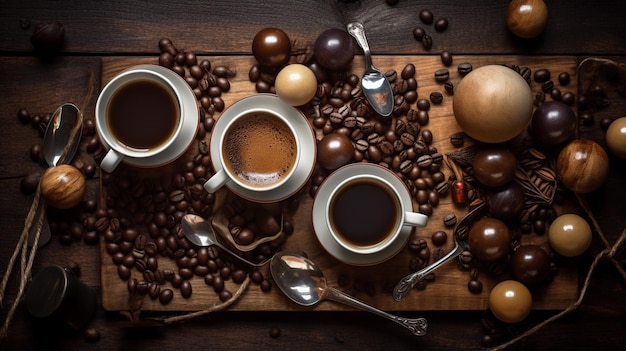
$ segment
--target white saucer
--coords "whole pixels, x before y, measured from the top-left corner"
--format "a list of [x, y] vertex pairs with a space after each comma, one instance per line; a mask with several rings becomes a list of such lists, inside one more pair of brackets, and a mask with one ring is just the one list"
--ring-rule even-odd
[[[274, 94], [258, 94], [241, 99], [233, 104], [222, 113], [212, 131], [212, 135], [219, 135], [224, 132], [224, 128], [228, 125], [227, 121], [250, 109], [263, 110], [284, 116], [292, 122], [296, 133], [299, 136], [302, 150], [301, 157], [298, 165], [289, 179], [281, 186], [272, 190], [262, 192], [246, 189], [231, 181], [226, 183], [227, 187], [238, 195], [250, 201], [266, 203], [281, 201], [295, 194], [306, 184], [314, 169], [316, 158], [316, 151], [317, 143], [313, 129], [309, 121], [298, 109], [283, 102]], [[213, 167], [216, 172], [223, 168], [220, 162], [220, 151], [219, 138], [212, 137], [210, 143], [210, 151]]]
[[[397, 239], [380, 252], [371, 254], [359, 254], [346, 249], [336, 242], [329, 230], [326, 222], [327, 214], [325, 206], [326, 201], [318, 201], [316, 200], [328, 198], [335, 187], [349, 177], [366, 173], [376, 175], [383, 177], [398, 189], [406, 188], [403, 182], [395, 175], [384, 168], [375, 164], [363, 163], [354, 163], [340, 168], [327, 177], [318, 189], [313, 205], [312, 214], [312, 221], [315, 233], [319, 242], [330, 255], [345, 263], [358, 266], [367, 266], [381, 263], [389, 259], [394, 256], [403, 249], [411, 234], [414, 227], [406, 225], [403, 226]], [[406, 209], [412, 209], [412, 200], [408, 192], [399, 192]]]
[[[181, 128], [177, 140], [170, 146], [175, 156], [165, 161], [158, 160], [162, 155], [155, 155], [150, 157], [136, 158], [124, 156], [122, 162], [134, 166], [144, 168], [153, 168], [165, 165], [177, 159], [187, 151], [196, 135], [199, 121], [197, 102], [195, 95], [185, 80], [172, 70], [158, 65], [148, 65], [150, 69], [156, 71], [166, 77], [176, 88], [182, 101], [180, 108], [185, 115], [184, 124]], [[145, 65], [138, 65], [131, 69], [141, 69]], [[185, 107], [194, 106], [193, 111]]]

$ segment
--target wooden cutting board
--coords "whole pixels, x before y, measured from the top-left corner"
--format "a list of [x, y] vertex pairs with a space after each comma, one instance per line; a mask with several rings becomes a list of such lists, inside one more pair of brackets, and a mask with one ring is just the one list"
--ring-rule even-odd
[[[338, 287], [338, 277], [370, 282], [375, 288], [375, 294], [355, 291], [350, 283], [342, 289], [367, 303], [384, 310], [414, 311], [425, 310], [486, 310], [489, 291], [498, 281], [482, 271], [479, 277], [484, 286], [481, 294], [471, 294], [468, 290], [469, 272], [460, 270], [453, 261], [436, 271], [436, 281], [428, 284], [425, 290], [415, 290], [405, 300], [398, 302], [394, 301], [389, 291], [399, 279], [409, 273], [409, 263], [411, 255], [406, 248], [387, 262], [372, 267], [355, 267], [344, 264], [330, 257], [316, 240], [311, 221], [312, 198], [304, 192], [299, 208], [293, 216], [295, 231], [282, 246], [286, 250], [303, 251], [322, 268], [330, 286]], [[434, 71], [444, 68], [438, 56], [376, 56], [373, 63], [382, 70], [396, 69], [399, 73], [406, 64], [412, 63], [417, 67], [418, 96], [427, 98], [432, 91], [441, 91], [444, 95], [444, 103], [430, 108], [430, 123], [425, 127], [431, 130], [434, 136], [434, 146], [443, 154], [455, 150], [449, 141], [449, 136], [460, 130], [452, 114], [452, 97], [445, 93], [443, 85], [434, 81]], [[468, 62], [475, 68], [489, 64], [500, 64], [526, 66], [534, 70], [548, 68], [555, 78], [560, 72], [568, 72], [571, 76], [571, 84], [561, 88], [562, 92], [570, 91], [577, 94], [577, 65], [575, 57], [491, 56], [456, 56], [450, 69], [450, 81], [456, 85], [461, 79], [455, 68], [459, 63]], [[559, 262], [559, 270], [553, 282], [533, 291], [533, 309], [556, 310], [564, 308], [576, 300], [578, 292], [578, 277], [575, 259]], [[246, 311], [301, 310], [339, 310], [346, 309], [337, 303], [325, 302], [311, 308], [303, 308], [286, 299], [275, 285], [270, 292], [263, 292], [258, 285], [250, 284], [241, 297], [228, 309]], [[165, 311], [190, 311], [203, 310], [220, 303], [212, 288], [206, 285], [200, 276], [192, 279], [193, 295], [188, 299], [183, 298], [176, 288], [173, 301], [164, 306], [146, 296], [143, 300], [142, 310]], [[118, 277], [117, 270], [105, 248], [102, 238], [101, 253], [102, 304], [106, 310], [129, 310], [127, 284]], [[226, 106], [255, 93], [254, 84], [248, 80], [248, 71], [255, 62], [252, 56], [216, 56], [208, 57], [214, 65], [225, 65], [237, 71], [236, 77], [230, 79], [231, 90], [223, 95]], [[454, 212], [460, 220], [467, 211], [453, 205], [449, 196], [443, 198], [431, 217], [427, 226], [418, 230], [419, 235], [430, 243], [430, 236], [434, 231], [445, 230], [450, 237], [444, 248], [448, 252], [453, 247], [452, 231], [444, 226], [442, 217]], [[137, 64], [158, 63], [157, 57], [144, 58], [108, 58], [103, 60], [101, 84], [105, 84], [121, 71]], [[547, 236], [525, 235], [522, 241], [546, 245]], [[356, 56], [353, 64], [352, 71], [360, 75], [364, 65], [363, 56]], [[174, 262], [159, 257], [159, 268], [175, 267]], [[227, 287], [234, 293], [239, 286], [228, 280]], [[540, 90], [540, 85], [532, 82], [533, 93]], [[450, 176], [449, 168], [442, 167], [443, 172]], [[271, 276], [264, 267], [265, 277]], [[140, 273], [136, 271], [132, 275], [139, 277]]]

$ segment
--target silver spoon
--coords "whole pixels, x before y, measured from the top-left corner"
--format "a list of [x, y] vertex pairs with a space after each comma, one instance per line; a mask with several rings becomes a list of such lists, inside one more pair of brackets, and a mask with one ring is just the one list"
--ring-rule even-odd
[[393, 112], [394, 102], [393, 92], [390, 83], [382, 72], [373, 66], [370, 50], [365, 34], [364, 28], [362, 24], [358, 22], [352, 22], [347, 25], [347, 32], [354, 37], [359, 45], [363, 50], [366, 62], [365, 69], [361, 82], [362, 90], [374, 111], [383, 116], [389, 116]]
[[410, 319], [397, 316], [382, 311], [364, 303], [334, 288], [327, 286], [323, 273], [316, 264], [307, 258], [295, 253], [283, 251], [275, 254], [271, 260], [270, 267], [270, 271], [274, 280], [282, 292], [293, 301], [304, 306], [311, 306], [325, 299], [331, 300], [345, 304], [352, 307], [370, 312], [395, 322], [403, 326], [417, 336], [422, 336], [426, 334], [427, 326], [427, 322], [425, 318]]
[[217, 246], [231, 255], [239, 259], [243, 262], [252, 266], [257, 267], [263, 266], [267, 261], [259, 263], [254, 263], [240, 256], [229, 249], [218, 241], [213, 229], [205, 219], [200, 216], [192, 214], [187, 214], [182, 217], [181, 224], [185, 236], [190, 242], [199, 247], [206, 247], [214, 245]]
[[[58, 107], [53, 114], [46, 129], [43, 140], [43, 156], [49, 167], [53, 167], [62, 164], [68, 164], [73, 158], [79, 145], [82, 136], [83, 118], [81, 111], [74, 104], [66, 103]], [[42, 247], [49, 242], [51, 235], [49, 224], [45, 216], [44, 202], [40, 201], [34, 219], [33, 226], [29, 229], [28, 245], [32, 246], [36, 237], [39, 220], [43, 215], [43, 220], [38, 247]]]
[[458, 257], [462, 252], [468, 248], [467, 236], [469, 228], [469, 224], [481, 214], [486, 206], [485, 204], [481, 204], [466, 215], [458, 224], [454, 230], [455, 246], [451, 251], [440, 259], [434, 262], [430, 265], [414, 273], [407, 275], [398, 282], [393, 291], [393, 297], [395, 301], [400, 301], [409, 295], [416, 283], [421, 280], [427, 275], [454, 258]]

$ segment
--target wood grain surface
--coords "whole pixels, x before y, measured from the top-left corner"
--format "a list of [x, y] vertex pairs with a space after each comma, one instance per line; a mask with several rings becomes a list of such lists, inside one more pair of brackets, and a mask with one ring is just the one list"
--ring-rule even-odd
[[[44, 172], [45, 166], [30, 159], [28, 149], [42, 141], [39, 132], [29, 124], [20, 124], [15, 113], [24, 107], [32, 114], [52, 113], [61, 103], [76, 102], [87, 119], [94, 119], [94, 107], [104, 80], [134, 61], [156, 62], [159, 38], [170, 37], [177, 47], [243, 68], [235, 79], [237, 88], [247, 91], [246, 70], [251, 63], [251, 39], [260, 29], [272, 26], [285, 30], [298, 50], [308, 46], [325, 28], [344, 28], [347, 22], [358, 20], [364, 23], [373, 54], [401, 58], [409, 56], [414, 63], [438, 68], [436, 57], [443, 49], [453, 53], [456, 66], [465, 54], [482, 62], [525, 61], [534, 67], [566, 65], [568, 71], [578, 71], [579, 82], [572, 80], [571, 90], [581, 94], [597, 81], [608, 88], [610, 107], [594, 110], [594, 123], [579, 130], [581, 136], [605, 145], [601, 120], [626, 116], [626, 100], [620, 93], [619, 82], [610, 78], [598, 81], [598, 57], [626, 64], [626, 27], [623, 20], [622, 0], [599, 0], [545, 1], [549, 9], [548, 26], [543, 34], [534, 40], [519, 40], [506, 30], [504, 15], [508, 1], [496, 0], [475, 1], [295, 0], [188, 1], [0, 0], [0, 149], [0, 272], [4, 272], [20, 235], [33, 196], [20, 192], [20, 182], [28, 175]], [[7, 337], [0, 340], [0, 350], [151, 350], [158, 349], [215, 350], [415, 350], [483, 350], [500, 344], [554, 316], [559, 311], [535, 309], [523, 322], [503, 328], [504, 338], [484, 343], [486, 310], [409, 310], [394, 311], [401, 316], [428, 318], [428, 335], [417, 339], [390, 321], [364, 312], [353, 312], [326, 301], [315, 309], [299, 308], [287, 302], [275, 310], [233, 308], [164, 327], [129, 322], [116, 311], [105, 311], [102, 298], [109, 288], [102, 286], [100, 246], [79, 240], [63, 244], [55, 234], [52, 241], [37, 253], [32, 273], [50, 265], [79, 264], [81, 281], [98, 292], [98, 308], [90, 326], [99, 333], [99, 341], [87, 341], [81, 331], [72, 330], [61, 322], [33, 319], [16, 296], [18, 277], [13, 273], [0, 309], [0, 322], [5, 320], [10, 305], [19, 303]], [[626, 350], [625, 283], [614, 264], [602, 259], [590, 279], [586, 295], [576, 309], [513, 345], [506, 350]], [[610, 174], [599, 190], [583, 197], [610, 245], [615, 242], [626, 227], [624, 182], [626, 178], [626, 162], [610, 156]], [[35, 50], [29, 39], [38, 23], [60, 21], [65, 27], [65, 44], [58, 54], [47, 58]], [[571, 294], [576, 296], [596, 255], [606, 248], [606, 243], [595, 234], [590, 249], [571, 263], [578, 272]], [[421, 9], [431, 9], [437, 18], [447, 17], [451, 26], [441, 33], [420, 22], [418, 14]], [[433, 48], [428, 52], [411, 34], [419, 24], [433, 35]], [[99, 176], [87, 178], [86, 200], [97, 200], [100, 195]], [[95, 164], [93, 156], [85, 151], [86, 136], [73, 163], [77, 166]], [[428, 71], [419, 77], [421, 96], [430, 92], [424, 87], [435, 86]], [[319, 254], [324, 270], [342, 269], [342, 265]], [[184, 312], [144, 311], [141, 317], [176, 315]], [[405, 64], [403, 59], [396, 61], [374, 61], [382, 69]], [[424, 291], [414, 291], [414, 295], [442, 290], [437, 280]], [[49, 209], [50, 220], [63, 222], [65, 215]], [[624, 248], [614, 254], [620, 268], [624, 270]], [[258, 286], [251, 286], [240, 302], [251, 300], [249, 294]], [[228, 104], [235, 100], [234, 92], [225, 96]], [[465, 286], [467, 277], [463, 277], [456, 285]], [[435, 137], [442, 141], [446, 134], [438, 133]], [[103, 78], [105, 65], [110, 73]], [[452, 263], [446, 270], [455, 271]], [[439, 208], [436, 215], [446, 212]]]
[[[312, 199], [309, 193], [301, 194], [300, 206], [293, 216], [295, 231], [281, 248], [286, 250], [303, 251], [323, 269], [329, 285], [337, 287], [339, 276], [371, 282], [376, 289], [375, 295], [346, 289], [364, 301], [384, 310], [485, 310], [487, 306], [487, 297], [491, 287], [505, 278], [483, 272], [480, 277], [485, 286], [481, 294], [471, 294], [468, 290], [469, 272], [460, 270], [453, 261], [436, 271], [436, 280], [423, 291], [415, 291], [401, 302], [396, 302], [385, 287], [394, 286], [397, 281], [410, 272], [408, 268], [411, 254], [406, 247], [401, 253], [384, 263], [368, 267], [356, 267], [342, 263], [327, 254], [316, 238], [311, 219]], [[438, 56], [373, 56], [374, 64], [384, 71], [394, 69], [399, 72], [409, 63], [417, 67], [418, 93], [419, 97], [427, 97], [431, 91], [441, 91], [445, 96], [443, 105], [431, 105], [429, 124], [423, 127], [431, 130], [434, 136], [433, 144], [441, 154], [456, 150], [449, 141], [450, 135], [461, 130], [456, 123], [452, 110], [452, 97], [443, 90], [443, 85], [434, 81], [434, 72], [444, 67]], [[550, 284], [535, 291], [533, 308], [551, 310], [564, 308], [574, 301], [578, 291], [577, 268], [572, 260], [560, 263], [559, 272]], [[470, 62], [475, 68], [489, 64], [498, 64], [526, 66], [534, 70], [547, 68], [556, 75], [561, 72], [568, 72], [573, 80], [577, 79], [576, 60], [572, 57], [543, 57], [539, 60], [533, 57], [519, 56], [486, 57], [482, 56], [455, 56], [455, 63]], [[204, 284], [203, 277], [197, 276], [192, 279], [193, 293], [192, 298], [184, 299], [177, 293], [171, 303], [164, 305], [146, 296], [143, 300], [142, 309], [149, 310], [189, 311], [205, 309], [220, 302], [212, 288]], [[101, 248], [102, 304], [106, 310], [128, 310], [128, 291], [125, 282], [118, 277], [117, 267], [112, 261], [103, 244]], [[247, 72], [255, 60], [251, 57], [212, 57], [207, 57], [214, 65], [222, 64], [236, 70], [237, 74], [231, 81], [231, 90], [223, 96], [227, 107], [242, 98], [255, 94], [254, 85], [248, 79]], [[252, 285], [231, 309], [238, 310], [285, 310], [302, 309], [286, 299], [278, 289], [265, 293], [257, 285]], [[426, 227], [416, 229], [419, 237], [430, 242], [430, 235], [437, 230], [446, 230], [451, 237], [444, 247], [446, 252], [453, 248], [452, 231], [443, 224], [443, 216], [453, 213], [460, 219], [467, 212], [466, 208], [454, 206], [449, 195], [441, 199]], [[120, 59], [112, 58], [103, 61], [102, 84], [106, 83], [123, 70], [142, 63], [156, 63], [154, 58], [134, 59]], [[532, 235], [523, 237], [523, 242], [547, 245], [545, 236]], [[311, 310], [331, 310], [342, 309], [337, 304], [324, 302]], [[353, 72], [359, 74], [363, 69], [363, 56], [357, 56], [352, 67]], [[176, 268], [174, 261], [159, 256], [160, 268]], [[456, 84], [461, 78], [453, 65], [450, 69], [452, 82]], [[239, 287], [231, 281], [227, 281], [227, 288], [234, 292]], [[563, 91], [576, 91], [576, 85], [562, 87]], [[538, 83], [533, 83], [532, 90], [536, 92], [541, 89]], [[141, 273], [134, 269], [134, 277], [141, 280]], [[441, 168], [447, 176], [452, 172], [446, 167]], [[106, 197], [106, 189], [102, 189], [101, 195]], [[192, 149], [188, 153], [192, 155], [197, 151]], [[161, 172], [168, 172], [168, 166]]]

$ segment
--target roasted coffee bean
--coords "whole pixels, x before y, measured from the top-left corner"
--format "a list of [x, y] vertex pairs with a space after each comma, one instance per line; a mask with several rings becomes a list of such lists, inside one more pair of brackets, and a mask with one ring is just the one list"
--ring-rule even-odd
[[181, 285], [180, 287], [180, 291], [183, 298], [190, 298], [192, 294], [192, 287], [191, 283], [187, 280], [184, 280]]
[[561, 95], [560, 101], [568, 105], [568, 106], [572, 106], [574, 103], [576, 99], [575, 96], [575, 94], [571, 92], [567, 92]]
[[452, 82], [448, 81], [447, 80], [444, 84], [444, 88], [447, 93], [451, 95], [455, 94], [454, 93], [454, 86]]
[[416, 70], [414, 64], [409, 63], [411, 64], [408, 64], [402, 69], [401, 74], [401, 78], [405, 80], [415, 76]]
[[545, 93], [550, 93], [551, 91], [554, 87], [554, 82], [550, 80], [543, 82], [541, 86], [541, 90]]
[[442, 93], [437, 91], [438, 92], [431, 92], [429, 96], [430, 101], [434, 104], [438, 105], [442, 103], [443, 101], [443, 95]]
[[430, 109], [430, 101], [422, 98], [417, 101], [417, 108], [422, 111], [426, 111]]
[[539, 69], [534, 72], [533, 77], [534, 81], [540, 83], [546, 82], [546, 81], [550, 80], [551, 76], [550, 70], [546, 69]]
[[528, 67], [521, 67], [520, 70], [519, 74], [528, 82], [530, 83], [532, 72], [532, 70]]
[[384, 74], [388, 81], [391, 83], [395, 82], [397, 79], [397, 75], [398, 77], [397, 71], [393, 69], [386, 71]]
[[437, 70], [434, 74], [435, 81], [442, 83], [448, 80], [449, 78], [449, 70], [445, 68], [443, 69]]
[[483, 286], [481, 282], [480, 281], [476, 279], [473, 279], [468, 282], [468, 290], [473, 294], [480, 294], [482, 291]]
[[418, 26], [414, 28], [413, 33], [413, 37], [418, 41], [422, 41], [423, 38], [426, 33], [424, 29], [420, 26]]
[[454, 214], [449, 214], [445, 216], [444, 215], [443, 222], [446, 227], [452, 227], [456, 225], [457, 221], [457, 216]]
[[464, 144], [464, 133], [462, 132], [456, 132], [458, 133], [454, 133], [450, 138], [450, 141], [453, 146], [459, 148], [457, 147], [462, 147]]
[[555, 87], [550, 91], [550, 95], [552, 99], [552, 100], [559, 101], [561, 100], [562, 95], [560, 89], [559, 89]]
[[570, 74], [567, 72], [563, 72], [559, 74], [558, 78], [559, 84], [563, 86], [567, 86], [570, 82]]
[[473, 68], [471, 64], [469, 63], [462, 63], [458, 65], [457, 68], [458, 73], [462, 76], [464, 76], [471, 72]]
[[432, 24], [434, 20], [434, 16], [432, 12], [431, 11], [427, 9], [420, 10], [419, 17], [423, 24]]
[[437, 191], [440, 195], [444, 195], [447, 194], [450, 188], [450, 184], [446, 181], [444, 181], [436, 184], [435, 191]]
[[447, 19], [445, 18], [440, 18], [435, 22], [434, 27], [436, 31], [441, 32], [445, 31], [447, 29], [449, 24]]
[[440, 246], [445, 244], [447, 240], [447, 233], [444, 231], [435, 231], [431, 236], [432, 243], [436, 246]]
[[156, 299], [159, 297], [160, 293], [160, 285], [156, 283], [151, 283], [148, 288], [148, 295], [149, 295], [151, 299]]
[[131, 274], [131, 272], [130, 268], [125, 265], [121, 264], [117, 266], [118, 275], [122, 280], [126, 280], [130, 278]]
[[442, 63], [446, 66], [451, 66], [453, 62], [453, 58], [450, 52], [448, 51], [442, 51], [440, 55], [440, 56]]
[[83, 331], [83, 337], [87, 342], [94, 343], [99, 341], [100, 339], [100, 334], [98, 330], [92, 327], [86, 327]]
[[431, 131], [427, 129], [423, 129], [421, 132], [421, 138], [425, 144], [429, 145], [432, 143], [433, 139], [433, 135]]
[[424, 49], [429, 50], [432, 48], [433, 43], [432, 38], [430, 35], [426, 34], [424, 34], [421, 40]]
[[172, 290], [168, 288], [166, 289], [162, 289], [159, 294], [159, 302], [164, 305], [169, 304], [172, 300], [174, 295]]
[[219, 298], [221, 302], [225, 302], [231, 299], [233, 295], [229, 290], [224, 290], [219, 293]]

